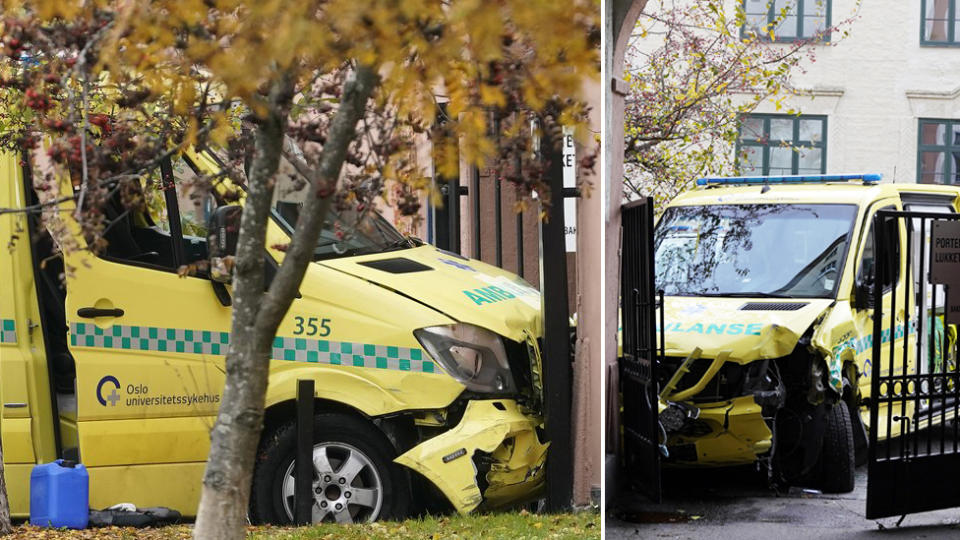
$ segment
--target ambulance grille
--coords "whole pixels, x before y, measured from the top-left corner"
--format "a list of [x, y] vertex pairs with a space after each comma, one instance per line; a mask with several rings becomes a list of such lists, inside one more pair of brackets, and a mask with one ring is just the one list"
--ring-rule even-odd
[[738, 309], [742, 311], [796, 311], [810, 304], [806, 302], [748, 302]]

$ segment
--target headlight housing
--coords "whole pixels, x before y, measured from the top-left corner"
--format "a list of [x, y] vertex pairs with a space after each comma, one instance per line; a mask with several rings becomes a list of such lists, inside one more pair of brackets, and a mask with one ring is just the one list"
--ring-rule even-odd
[[498, 335], [483, 328], [468, 324], [459, 323], [454, 325], [429, 327], [415, 330], [414, 335], [431, 356], [455, 379], [465, 385], [468, 390], [486, 393], [509, 393], [516, 392], [516, 386], [511, 372], [502, 338]]

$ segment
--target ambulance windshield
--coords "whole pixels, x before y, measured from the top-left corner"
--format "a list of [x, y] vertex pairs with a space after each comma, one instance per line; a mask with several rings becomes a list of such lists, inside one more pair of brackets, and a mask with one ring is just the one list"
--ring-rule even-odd
[[[314, 253], [314, 260], [319, 260], [383, 252], [414, 247], [421, 244], [418, 240], [406, 237], [373, 208], [357, 209], [355, 204], [346, 209], [338, 210], [331, 208], [326, 217]], [[288, 233], [292, 235], [305, 200], [311, 187], [305, 178], [286, 157], [281, 157], [277, 173], [272, 206], [272, 214], [276, 221]], [[222, 168], [227, 163], [237, 163], [241, 158], [231, 159], [225, 150], [205, 147], [205, 149]], [[245, 172], [249, 164], [242, 164]]]
[[[373, 208], [358, 210], [355, 204], [350, 204], [348, 209], [338, 210], [331, 208], [326, 217], [314, 253], [314, 260], [327, 259], [375, 253], [412, 247], [416, 245], [413, 240], [407, 239]], [[274, 215], [285, 229], [292, 234], [307, 194], [310, 190], [309, 185], [286, 158], [282, 158], [277, 176], [277, 185], [274, 192]]]
[[745, 204], [733, 205], [680, 206], [668, 208], [655, 229], [656, 286], [667, 295], [682, 296], [803, 297], [814, 298], [833, 297], [840, 277], [857, 209], [854, 205], [826, 204]]

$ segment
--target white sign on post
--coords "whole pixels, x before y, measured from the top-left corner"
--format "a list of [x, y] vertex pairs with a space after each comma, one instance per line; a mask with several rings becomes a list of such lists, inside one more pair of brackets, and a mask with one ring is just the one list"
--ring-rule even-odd
[[[576, 157], [574, 136], [572, 128], [563, 128], [563, 188], [576, 188]], [[564, 198], [564, 209], [565, 221], [564, 226], [566, 252], [576, 252], [577, 222], [577, 199], [573, 197]]]
[[947, 288], [945, 311], [946, 324], [960, 324], [960, 221], [934, 221], [932, 229], [932, 243], [930, 267], [930, 282], [944, 284]]

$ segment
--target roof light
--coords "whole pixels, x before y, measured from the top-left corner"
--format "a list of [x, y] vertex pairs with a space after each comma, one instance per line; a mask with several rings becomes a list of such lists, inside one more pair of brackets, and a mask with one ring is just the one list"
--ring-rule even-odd
[[834, 174], [810, 175], [764, 176], [726, 177], [715, 177], [701, 178], [696, 181], [696, 185], [700, 186], [719, 185], [753, 185], [776, 184], [821, 183], [861, 180], [866, 186], [881, 181], [882, 175], [877, 173], [869, 173], [867, 174]]

